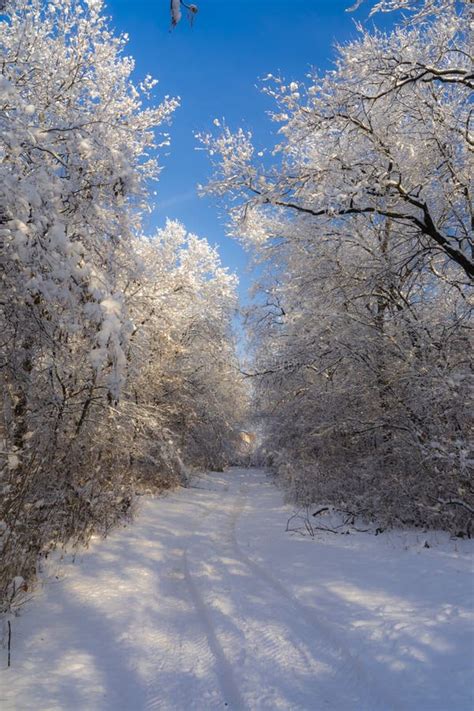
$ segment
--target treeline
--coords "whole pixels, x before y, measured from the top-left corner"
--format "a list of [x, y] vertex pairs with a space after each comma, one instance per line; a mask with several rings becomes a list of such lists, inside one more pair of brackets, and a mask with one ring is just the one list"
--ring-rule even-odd
[[0, 422], [0, 600], [5, 610], [21, 580], [33, 576], [38, 558], [62, 542], [86, 541], [93, 530], [105, 531], [130, 510], [137, 487], [157, 490], [187, 481], [188, 467], [223, 468], [233, 455], [245, 399], [237, 365], [231, 323], [236, 306], [235, 278], [221, 267], [216, 250], [172, 221], [150, 239], [142, 235], [141, 216], [149, 206], [148, 186], [158, 175], [157, 153], [169, 143], [166, 134], [156, 132], [177, 107], [177, 101], [167, 98], [155, 107], [151, 96], [155, 82], [149, 76], [137, 87], [132, 82], [133, 61], [124, 55], [125, 38], [113, 36], [98, 0], [17, 0], [8, 3], [0, 22], [0, 275], [0, 367], [2, 412]]
[[263, 431], [262, 457], [280, 473], [296, 501], [328, 503], [385, 524], [436, 526], [458, 533], [469, 533], [474, 507], [470, 434], [469, 388], [472, 383], [472, 180], [472, 98], [473, 78], [469, 31], [470, 3], [449, 0], [407, 3], [389, 0], [379, 3], [376, 9], [412, 8], [415, 14], [388, 33], [360, 29], [358, 39], [338, 48], [334, 69], [301, 83], [268, 76], [264, 90], [277, 105], [272, 118], [279, 124], [279, 145], [256, 149], [249, 134], [224, 128], [219, 135], [202, 137], [217, 167], [208, 191], [229, 198], [232, 231], [251, 249], [262, 271], [256, 305], [248, 315], [254, 357], [248, 368], [254, 386], [257, 415]]

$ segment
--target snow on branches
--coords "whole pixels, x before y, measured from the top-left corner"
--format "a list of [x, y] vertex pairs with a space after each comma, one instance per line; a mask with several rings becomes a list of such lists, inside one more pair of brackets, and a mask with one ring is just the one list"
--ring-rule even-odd
[[[436, 525], [465, 531], [474, 501], [469, 434], [468, 396], [472, 342], [470, 292], [474, 268], [472, 260], [472, 67], [466, 3], [443, 3], [444, 11], [423, 23], [402, 24], [389, 33], [360, 31], [359, 39], [339, 48], [334, 70], [299, 83], [268, 76], [264, 89], [275, 101], [274, 119], [280, 126], [281, 141], [271, 153], [255, 150], [251, 134], [226, 129], [201, 138], [215, 167], [215, 176], [206, 190], [222, 198], [228, 197], [231, 229], [266, 265], [260, 280], [260, 295], [249, 321], [255, 356], [248, 370], [254, 386], [256, 408], [264, 426], [266, 457], [284, 476], [294, 495], [301, 500], [327, 502], [389, 522]], [[444, 506], [439, 501], [462, 500], [466, 506]]]
[[173, 29], [181, 21], [182, 15], [181, 8], [184, 7], [187, 11], [188, 16], [190, 24], [192, 25], [194, 21], [195, 16], [198, 11], [197, 5], [193, 4], [188, 4], [183, 1], [185, 0], [171, 0], [170, 5], [171, 18], [171, 22]]
[[236, 224], [248, 219], [251, 212], [264, 214], [279, 208], [292, 213], [295, 219], [310, 219], [321, 226], [331, 223], [335, 217], [348, 226], [355, 220], [377, 216], [400, 222], [436, 270], [458, 270], [459, 278], [473, 278], [469, 181], [472, 165], [471, 91], [473, 83], [465, 16], [461, 15], [449, 22], [441, 17], [428, 26], [402, 27], [389, 34], [362, 32], [360, 39], [339, 49], [336, 69], [321, 77], [314, 76], [307, 86], [276, 79], [267, 83], [266, 91], [278, 105], [273, 119], [281, 123], [280, 134], [285, 137], [276, 154], [282, 156], [281, 167], [268, 170], [252, 161], [253, 148], [250, 138], [225, 132], [216, 139], [205, 137], [205, 144], [209, 151], [222, 157], [217, 179], [208, 189], [221, 193], [228, 188], [246, 196], [245, 209], [232, 211]]
[[388, 13], [396, 11], [402, 11], [407, 14], [408, 22], [417, 22], [443, 13], [445, 17], [450, 14], [456, 12], [460, 4], [468, 5], [471, 0], [380, 0], [371, 3], [367, 0], [358, 0], [346, 10], [352, 12], [358, 9], [365, 4], [372, 5], [370, 12], [370, 17], [380, 12], [384, 13]]
[[[170, 141], [163, 129], [179, 103], [168, 96], [153, 106], [151, 99], [156, 81], [149, 76], [137, 86], [132, 80], [133, 60], [124, 54], [126, 37], [113, 35], [102, 12], [102, 0], [14, 0], [0, 24], [1, 75], [0, 80], [0, 331], [0, 360], [2, 412], [0, 428], [0, 595], [16, 575], [31, 576], [39, 554], [59, 542], [87, 539], [93, 527], [105, 530], [130, 508], [136, 484], [144, 477], [150, 486], [168, 486], [184, 479], [186, 466], [198, 463], [222, 466], [228, 459], [239, 414], [239, 383], [230, 324], [235, 305], [235, 280], [219, 264], [218, 256], [205, 240], [186, 236], [184, 228], [171, 223], [152, 241], [141, 237], [141, 211], [148, 206], [148, 185], [159, 176], [158, 151]], [[213, 448], [203, 439], [205, 434], [213, 439]]]

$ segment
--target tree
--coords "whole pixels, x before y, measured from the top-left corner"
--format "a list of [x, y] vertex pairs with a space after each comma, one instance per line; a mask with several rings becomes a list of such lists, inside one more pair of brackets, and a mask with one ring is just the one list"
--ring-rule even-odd
[[[39, 557], [60, 542], [86, 540], [93, 530], [105, 531], [131, 508], [136, 487], [144, 483], [159, 489], [183, 481], [187, 467], [212, 461], [227, 462], [230, 453], [217, 451], [225, 435], [237, 424], [239, 407], [230, 412], [229, 398], [239, 390], [237, 370], [231, 367], [233, 346], [230, 330], [234, 279], [219, 266], [217, 254], [202, 240], [186, 236], [183, 228], [170, 225], [151, 242], [141, 236], [141, 214], [149, 207], [148, 184], [159, 176], [158, 151], [170, 141], [155, 131], [171, 117], [178, 101], [167, 97], [153, 108], [151, 95], [156, 82], [149, 76], [137, 86], [132, 82], [133, 61], [123, 54], [126, 38], [112, 35], [99, 0], [16, 0], [8, 5], [8, 16], [0, 22], [1, 73], [0, 80], [0, 227], [1, 231], [0, 356], [2, 418], [0, 422], [0, 601], [8, 606], [10, 583], [17, 576], [32, 577]], [[198, 384], [186, 385], [205, 358], [215, 358]], [[217, 434], [215, 450], [205, 459], [203, 437], [210, 428]], [[229, 368], [223, 370], [216, 356], [219, 347], [228, 358]], [[172, 393], [175, 385], [181, 397], [181, 411]], [[180, 447], [194, 437], [196, 447]]]
[[267, 92], [277, 101], [279, 110], [273, 117], [283, 123], [280, 132], [288, 139], [278, 149], [282, 157], [280, 166], [272, 171], [252, 163], [253, 149], [250, 136], [242, 132], [232, 135], [228, 130], [219, 138], [204, 137], [204, 143], [210, 150], [223, 156], [218, 183], [209, 188], [221, 193], [224, 189], [246, 196], [245, 208], [233, 210], [233, 217], [243, 228], [252, 215], [281, 208], [294, 214], [294, 220], [310, 218], [322, 231], [338, 217], [350, 232], [352, 221], [360, 215], [385, 217], [403, 225], [406, 234], [414, 237], [414, 256], [422, 252], [434, 270], [450, 271], [457, 266], [469, 277], [473, 277], [471, 196], [469, 178], [473, 140], [470, 132], [472, 75], [467, 32], [467, 6], [462, 14], [440, 17], [427, 26], [401, 27], [388, 34], [363, 32], [359, 40], [339, 49], [336, 69], [319, 78], [314, 76], [307, 89], [295, 81], [287, 85], [277, 78]]
[[2, 299], [0, 308], [3, 422], [2, 521], [2, 586], [18, 572], [30, 572], [38, 553], [48, 542], [89, 531], [91, 500], [83, 479], [95, 450], [87, 444], [96, 421], [107, 417], [108, 406], [119, 401], [125, 378], [125, 348], [131, 327], [117, 286], [123, 270], [118, 258], [121, 247], [139, 226], [139, 208], [146, 195], [146, 182], [157, 175], [158, 167], [151, 153], [155, 145], [154, 128], [168, 119], [178, 102], [168, 98], [156, 108], [143, 109], [141, 100], [154, 86], [150, 77], [137, 89], [130, 80], [134, 62], [122, 56], [125, 38], [111, 35], [98, 0], [42, 3], [19, 0], [8, 5], [8, 17], [1, 22], [2, 65], [0, 110], [1, 144]]
[[[159, 460], [159, 443], [173, 441], [175, 453], [186, 463], [203, 468], [222, 468], [231, 461], [244, 415], [245, 393], [236, 358], [231, 322], [237, 306], [235, 288], [237, 279], [221, 266], [217, 252], [206, 241], [187, 233], [178, 222], [169, 222], [151, 239], [140, 239], [136, 249], [144, 268], [137, 282], [128, 286], [125, 294], [131, 298], [130, 307], [134, 328], [127, 357], [133, 366], [128, 381], [123, 409], [130, 421], [144, 413], [155, 429], [163, 433], [146, 437]], [[160, 467], [152, 463], [151, 476], [156, 478]], [[146, 454], [148, 445], [145, 444], [139, 458]], [[176, 466], [169, 473], [176, 479]]]
[[269, 457], [290, 483], [297, 498], [326, 501], [389, 522], [421, 523], [455, 528], [465, 526], [472, 509], [473, 492], [468, 473], [467, 390], [470, 367], [465, 355], [470, 336], [468, 286], [472, 273], [470, 175], [472, 138], [469, 132], [471, 69], [468, 58], [467, 5], [457, 14], [450, 3], [446, 13], [427, 22], [397, 27], [389, 34], [362, 32], [358, 40], [338, 49], [336, 68], [321, 77], [313, 74], [308, 85], [269, 76], [267, 92], [278, 104], [273, 118], [281, 124], [282, 141], [270, 154], [255, 151], [250, 134], [225, 128], [218, 137], [201, 137], [217, 166], [208, 191], [232, 199], [229, 210], [233, 232], [255, 251], [257, 259], [268, 265], [260, 284], [260, 296], [249, 324], [255, 349], [253, 379]]

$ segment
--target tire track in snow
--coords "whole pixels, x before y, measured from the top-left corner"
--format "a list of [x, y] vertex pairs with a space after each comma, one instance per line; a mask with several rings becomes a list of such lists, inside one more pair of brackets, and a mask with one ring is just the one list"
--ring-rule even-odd
[[[193, 623], [179, 633], [169, 652], [177, 667], [182, 668], [184, 662], [189, 663], [189, 656], [180, 648], [192, 636], [192, 656], [199, 660], [199, 670], [193, 696], [174, 707], [166, 704], [159, 694], [159, 677], [164, 668], [158, 663], [158, 677], [146, 707], [147, 711], [182, 708], [208, 711], [222, 707], [225, 701], [232, 711], [260, 708], [273, 709], [273, 691], [277, 691], [276, 701], [285, 704], [290, 698], [286, 693], [291, 689], [292, 709], [309, 709], [307, 692], [310, 687], [316, 705], [310, 708], [331, 709], [362, 708], [366, 711], [389, 711], [397, 706], [383, 696], [368, 677], [360, 659], [354, 656], [337, 640], [331, 627], [318, 618], [318, 614], [303, 604], [263, 566], [253, 560], [244, 553], [237, 540], [237, 523], [245, 508], [248, 495], [248, 486], [217, 489], [210, 481], [212, 488], [202, 487], [203, 494], [209, 492], [205, 501], [200, 501], [194, 528], [182, 546], [177, 594], [186, 600], [187, 613], [192, 610]], [[193, 562], [205, 560], [206, 549], [203, 534], [216, 553], [211, 565], [222, 572], [224, 585], [232, 581], [232, 559], [251, 573], [243, 587], [237, 590], [239, 597], [247, 600], [237, 617], [232, 619], [242, 634], [242, 639], [233, 639], [231, 649], [228, 640], [224, 640], [215, 619], [212, 597], [216, 592], [212, 580], [193, 572]], [[274, 624], [269, 626], [265, 615], [259, 619], [248, 606], [248, 600], [254, 595], [260, 596], [263, 591], [268, 609], [274, 612]], [[271, 664], [290, 670], [292, 676], [309, 679], [300, 695], [297, 682], [281, 678], [282, 686], [268, 670]], [[260, 706], [253, 705], [252, 695], [247, 700], [247, 674], [261, 687]], [[252, 651], [246, 664], [239, 662], [235, 668], [235, 651], [239, 646], [244, 658]], [[232, 585], [220, 593], [224, 602], [232, 600]], [[217, 510], [220, 515], [209, 525], [208, 520]], [[205, 703], [203, 696], [205, 690], [213, 694]], [[266, 684], [273, 688], [264, 694]], [[191, 557], [191, 548], [196, 545], [197, 549]], [[324, 671], [325, 664], [330, 673]]]
[[[288, 605], [282, 605], [280, 596], [275, 600], [274, 596], [262, 595], [262, 581], [252, 573], [239, 576], [240, 581], [234, 589], [231, 583], [235, 575], [235, 564], [242, 568], [246, 568], [236, 556], [225, 523], [220, 536], [209, 536], [206, 544], [211, 544], [215, 553], [212, 558], [213, 570], [221, 574], [220, 579], [227, 588], [216, 602], [215, 590], [210, 589], [211, 595], [208, 602], [210, 614], [218, 614], [222, 618], [222, 609], [219, 604], [223, 599], [227, 604], [227, 608], [232, 610], [231, 622], [237, 627], [241, 637], [234, 636], [231, 642], [227, 639], [227, 646], [231, 645], [234, 666], [246, 702], [237, 709], [262, 710], [286, 709], [306, 711], [310, 708], [308, 697], [309, 687], [312, 695], [318, 699], [318, 711], [346, 709], [348, 705], [334, 707], [324, 679], [330, 669], [326, 662], [315, 657], [308, 641], [297, 635], [288, 617]], [[255, 688], [260, 689], [258, 702], [253, 695]], [[263, 601], [263, 610], [259, 609]], [[303, 679], [307, 680], [301, 685]]]
[[[239, 711], [245, 707], [233, 675], [232, 669], [221, 645], [203, 599], [194, 580], [188, 561], [188, 550], [205, 522], [220, 507], [220, 499], [209, 505], [201, 501], [198, 506], [205, 509], [198, 512], [195, 526], [187, 544], [181, 548], [179, 567], [172, 570], [177, 583], [176, 597], [178, 601], [181, 596], [179, 588], [184, 584], [186, 595], [195, 616], [197, 625], [202, 635], [200, 639], [193, 638], [194, 655], [199, 660], [201, 676], [205, 670], [205, 678], [214, 676], [223, 698], [216, 706], [209, 698], [207, 708], [221, 708], [223, 703], [230, 709]], [[148, 688], [146, 711], [162, 711], [166, 708], [174, 711], [178, 706], [165, 706], [165, 701], [159, 691], [159, 679]], [[172, 649], [168, 644], [166, 654], [178, 660], [178, 668], [182, 668], [183, 645], [188, 641], [182, 637], [177, 638], [171, 634], [173, 640]], [[194, 695], [183, 703], [183, 708], [201, 710], [203, 699], [196, 694], [194, 688]], [[210, 494], [214, 499], [219, 494], [228, 492], [229, 486], [225, 485], [222, 489], [203, 486], [192, 487]], [[157, 662], [158, 674], [163, 670], [163, 663]], [[200, 478], [206, 483], [209, 479], [205, 476]], [[163, 651], [163, 644], [156, 645]], [[184, 631], [189, 635], [189, 627]]]
[[[234, 701], [236, 709], [247, 711], [285, 709], [293, 711], [308, 711], [315, 696], [318, 700], [318, 710], [345, 711], [347, 705], [334, 706], [331, 701], [331, 694], [324, 679], [330, 669], [326, 662], [315, 657], [309, 643], [295, 634], [286, 603], [282, 606], [280, 597], [262, 595], [262, 583], [252, 572], [242, 575], [235, 567], [247, 570], [234, 554], [229, 526], [239, 491], [232, 491], [227, 501], [220, 501], [220, 514], [213, 523], [205, 540], [205, 551], [196, 550], [190, 561], [202, 562], [207, 551], [209, 558], [205, 567], [212, 571], [214, 579], [218, 580], [217, 586], [209, 580], [204, 584], [207, 575], [199, 575], [200, 597], [205, 605], [209, 621], [218, 638], [223, 633], [228, 656], [232, 659], [233, 674], [242, 690], [240, 701]], [[229, 622], [235, 627], [234, 632], [229, 635]], [[355, 699], [347, 697], [349, 704]], [[258, 700], [254, 697], [258, 688]]]
[[[261, 619], [250, 614], [252, 608], [243, 609], [239, 617], [233, 620], [244, 635], [243, 656], [252, 648], [257, 651], [256, 668], [247, 669], [247, 673], [256, 672], [261, 684], [275, 686], [275, 676], [268, 677], [268, 666], [276, 665], [297, 677], [311, 679], [311, 695], [318, 700], [318, 709], [326, 708], [331, 710], [351, 708], [367, 697], [367, 693], [359, 693], [361, 688], [360, 675], [354, 676], [354, 664], [347, 666], [344, 650], [333, 643], [318, 647], [323, 656], [314, 652], [316, 643], [321, 637], [321, 625], [316, 625], [314, 616], [272, 577], [244, 554], [238, 544], [235, 531], [238, 519], [244, 508], [247, 489], [245, 485], [238, 490], [230, 492], [229, 507], [221, 500], [213, 509], [220, 508], [221, 517], [219, 535], [213, 535], [212, 526], [206, 541], [212, 544], [216, 554], [212, 565], [218, 567], [228, 580], [233, 579], [229, 564], [235, 561], [251, 572], [244, 587], [239, 588], [239, 597], [261, 597], [260, 590], [271, 590], [271, 595], [265, 595], [267, 608], [276, 612], [269, 627], [266, 615]], [[306, 692], [298, 688], [298, 684], [282, 680], [283, 684], [279, 691], [284, 695], [276, 698], [278, 708], [290, 698], [285, 695], [291, 686], [292, 709], [308, 709], [308, 682], [306, 682]], [[206, 617], [206, 622], [217, 641], [217, 635], [212, 620], [212, 601], [207, 611], [203, 597], [199, 595]], [[226, 667], [221, 675], [224, 690], [226, 679], [232, 670], [221, 646], [217, 656], [223, 651]], [[340, 677], [342, 673], [346, 674], [341, 681], [339, 697], [335, 700], [333, 678]], [[247, 704], [241, 699], [233, 702], [236, 709], [253, 709], [258, 707]], [[375, 708], [379, 711], [389, 711], [390, 705], [385, 703], [375, 706], [364, 706], [364, 711]], [[260, 699], [262, 709], [274, 709], [271, 698]], [[307, 614], [299, 615], [299, 624], [294, 625], [294, 607]], [[315, 634], [307, 634], [308, 624]], [[212, 592], [212, 587], [208, 585], [207, 592]], [[245, 686], [245, 675], [241, 680]]]
[[352, 654], [337, 638], [332, 628], [318, 617], [315, 612], [303, 604], [278, 580], [264, 567], [249, 557], [240, 547], [237, 537], [237, 523], [247, 504], [247, 488], [245, 483], [241, 488], [235, 505], [231, 513], [228, 534], [237, 559], [251, 570], [253, 574], [280, 596], [287, 600], [320, 640], [325, 639], [326, 649], [342, 661], [342, 666], [336, 672], [340, 674], [344, 672], [344, 678], [348, 678], [359, 686], [366, 701], [371, 703], [370, 707], [363, 706], [365, 710], [371, 708], [377, 711], [400, 711], [400, 708], [393, 698], [389, 698], [377, 685], [375, 680], [371, 679], [358, 656]]
[[218, 681], [227, 704], [232, 709], [242, 709], [246, 707], [241, 696], [233, 674], [232, 668], [218, 639], [211, 617], [208, 612], [204, 601], [200, 594], [196, 584], [195, 584], [189, 567], [186, 550], [183, 556], [185, 576], [186, 581], [194, 607], [202, 623], [208, 642], [216, 663], [216, 670]]

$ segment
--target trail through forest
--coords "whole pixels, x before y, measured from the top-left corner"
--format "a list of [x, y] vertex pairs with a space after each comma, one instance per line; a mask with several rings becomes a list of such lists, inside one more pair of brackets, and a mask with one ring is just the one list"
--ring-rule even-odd
[[113, 532], [105, 541], [98, 539], [74, 561], [48, 561], [42, 589], [13, 622], [12, 668], [6, 670], [4, 650], [0, 675], [0, 705], [2, 711], [63, 710], [138, 711], [143, 710], [282, 709], [387, 711], [391, 709], [467, 711], [472, 705], [472, 582], [468, 542], [454, 542], [445, 534], [430, 534], [431, 548], [424, 548], [426, 534], [394, 532], [377, 536], [354, 532], [348, 536], [319, 532], [315, 538], [284, 532], [292, 510], [262, 470], [232, 469], [225, 473], [211, 473], [195, 479], [191, 488], [179, 490], [164, 497], [143, 497], [135, 522]]

